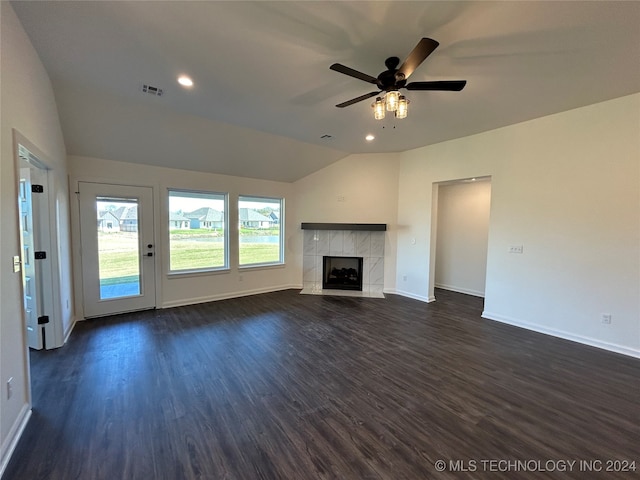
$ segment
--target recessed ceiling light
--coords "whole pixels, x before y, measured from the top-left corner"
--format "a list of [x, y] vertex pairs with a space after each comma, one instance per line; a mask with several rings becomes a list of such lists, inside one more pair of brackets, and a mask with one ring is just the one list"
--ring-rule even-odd
[[183, 75], [179, 77], [178, 78], [177, 80], [179, 84], [186, 87], [190, 87], [193, 86], [193, 82], [191, 78], [187, 76]]
[[368, 141], [373, 141], [375, 138], [375, 136], [371, 134], [369, 134], [364, 138]]

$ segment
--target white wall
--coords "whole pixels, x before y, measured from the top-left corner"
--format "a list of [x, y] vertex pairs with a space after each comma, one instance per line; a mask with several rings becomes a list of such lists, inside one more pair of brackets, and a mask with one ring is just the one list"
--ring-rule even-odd
[[[640, 93], [628, 96], [480, 134], [403, 153], [399, 176], [398, 223], [406, 227], [398, 230], [397, 277], [408, 275], [408, 282], [398, 282], [401, 293], [426, 300], [433, 296], [434, 274], [431, 223], [434, 182], [488, 175], [492, 176], [492, 197], [484, 316], [633, 355], [640, 356], [640, 114]], [[508, 254], [508, 246], [521, 243], [524, 247], [523, 255]], [[612, 313], [612, 325], [601, 324], [601, 313]]]
[[435, 286], [444, 289], [484, 297], [491, 193], [491, 183], [487, 180], [465, 183], [444, 184], [438, 186], [437, 219], [437, 234], [435, 264]]
[[[303, 235], [299, 225], [304, 222], [333, 223], [384, 223], [388, 226], [385, 234], [384, 287], [385, 291], [393, 291], [395, 287], [395, 271], [397, 219], [398, 179], [398, 154], [355, 154], [347, 157], [294, 183], [297, 209], [295, 226], [301, 246]], [[303, 253], [301, 248], [296, 253], [301, 260]]]
[[[68, 329], [72, 322], [72, 312], [65, 300], [72, 300], [67, 190], [66, 153], [51, 84], [46, 72], [16, 16], [10, 3], [3, 0], [0, 4], [1, 34], [1, 105], [0, 194], [1, 205], [0, 256], [0, 289], [1, 293], [0, 312], [0, 384], [3, 388], [0, 397], [0, 428], [2, 469], [29, 410], [28, 385], [28, 364], [22, 310], [21, 274], [12, 272], [12, 256], [20, 254], [17, 206], [17, 178], [13, 136], [15, 130], [30, 142], [51, 170], [50, 175], [54, 191], [50, 197], [55, 199], [54, 209], [59, 232], [57, 240], [59, 257], [60, 303], [59, 310], [64, 327]], [[5, 387], [7, 380], [13, 377], [13, 397], [7, 400]]]
[[[149, 186], [154, 189], [155, 231], [158, 256], [157, 260], [158, 307], [167, 307], [215, 300], [281, 289], [302, 287], [301, 258], [299, 252], [296, 224], [296, 202], [292, 199], [293, 187], [290, 183], [268, 181], [159, 167], [85, 157], [69, 156], [70, 188], [77, 190], [77, 182], [84, 180], [108, 183]], [[168, 232], [166, 228], [168, 215], [167, 188], [198, 190], [229, 193], [230, 233], [230, 270], [225, 272], [184, 275], [168, 275]], [[238, 269], [237, 254], [238, 250], [233, 231], [237, 231], [237, 205], [238, 195], [272, 196], [285, 199], [285, 266]], [[76, 309], [79, 317], [83, 317], [82, 298], [82, 277], [80, 262], [74, 262], [76, 284]], [[74, 251], [79, 251], [78, 206], [75, 201], [72, 210], [72, 218]]]

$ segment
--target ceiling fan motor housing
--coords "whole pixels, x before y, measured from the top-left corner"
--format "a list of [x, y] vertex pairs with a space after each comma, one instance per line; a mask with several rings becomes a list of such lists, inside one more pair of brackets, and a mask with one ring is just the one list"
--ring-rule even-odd
[[377, 76], [377, 86], [384, 91], [389, 91], [396, 90], [405, 86], [406, 80], [403, 74], [398, 72], [397, 66], [398, 66], [401, 60], [397, 57], [390, 57], [385, 60], [385, 65], [388, 70], [384, 71]]

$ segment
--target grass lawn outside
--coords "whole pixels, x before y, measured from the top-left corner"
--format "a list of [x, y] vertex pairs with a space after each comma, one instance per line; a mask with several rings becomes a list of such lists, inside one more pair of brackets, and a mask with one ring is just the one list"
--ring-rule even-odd
[[[128, 232], [101, 233], [99, 235], [99, 263], [101, 284], [105, 285], [138, 279], [139, 274], [139, 261], [137, 233]], [[171, 262], [170, 268], [173, 271], [220, 267], [224, 266], [224, 243], [220, 237], [205, 236], [199, 231], [199, 235], [183, 234], [189, 230], [172, 231], [170, 236]], [[278, 262], [280, 250], [278, 243], [253, 243], [244, 238], [240, 250], [240, 265]], [[270, 231], [266, 231], [269, 236], [274, 234]]]

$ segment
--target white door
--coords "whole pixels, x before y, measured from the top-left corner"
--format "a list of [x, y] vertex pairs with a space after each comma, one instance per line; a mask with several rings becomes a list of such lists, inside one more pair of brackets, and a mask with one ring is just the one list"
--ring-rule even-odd
[[39, 350], [43, 348], [42, 328], [38, 324], [38, 320], [41, 310], [41, 303], [39, 295], [38, 275], [35, 257], [36, 243], [36, 236], [34, 230], [34, 211], [32, 203], [30, 168], [20, 168], [19, 201], [19, 208], [21, 233], [22, 259], [22, 275], [28, 347]]
[[138, 310], [155, 308], [155, 252], [153, 220], [153, 196], [151, 188], [83, 182], [79, 182], [80, 228], [84, 317], [93, 317]]

